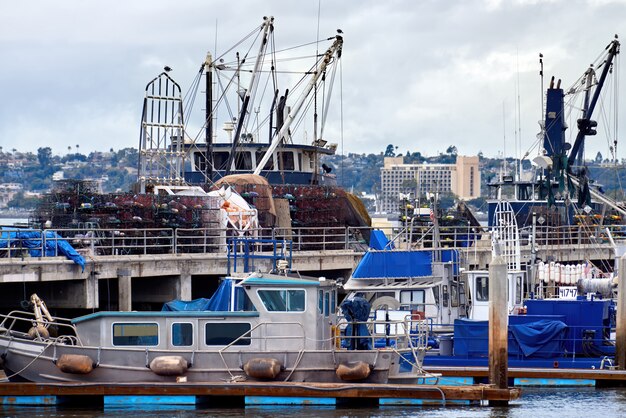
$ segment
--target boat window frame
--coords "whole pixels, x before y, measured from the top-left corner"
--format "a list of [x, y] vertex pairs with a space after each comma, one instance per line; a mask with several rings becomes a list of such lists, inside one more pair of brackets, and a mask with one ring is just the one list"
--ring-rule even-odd
[[[194, 345], [195, 340], [194, 336], [195, 336], [194, 326], [193, 322], [188, 322], [178, 321], [176, 322], [172, 322], [170, 328], [170, 342], [173, 347], [190, 347]], [[191, 327], [191, 343], [189, 344], [176, 344], [174, 340], [174, 332], [173, 327], [176, 325], [190, 325]]]
[[[293, 313], [302, 314], [307, 311], [307, 289], [303, 288], [260, 288], [256, 289], [256, 293], [264, 308], [267, 312], [274, 313]], [[261, 292], [288, 292], [287, 293], [296, 291], [300, 291], [303, 292], [303, 305], [302, 310], [289, 310], [287, 304], [289, 303], [286, 298], [282, 300], [285, 304], [285, 310], [269, 309], [265, 299]]]
[[[146, 322], [140, 322], [136, 321], [130, 322], [125, 322], [111, 322], [111, 345], [114, 347], [154, 347], [159, 346], [160, 342], [160, 336], [161, 328], [159, 323], [154, 321]], [[116, 325], [122, 325], [126, 326], [131, 325], [155, 325], [157, 330], [156, 335], [156, 344], [115, 344], [115, 329]], [[132, 337], [143, 337], [138, 335]]]
[[[249, 322], [223, 322], [225, 321], [217, 322], [208, 321], [203, 323], [203, 329], [204, 335], [203, 342], [204, 346], [209, 347], [222, 347], [230, 345], [237, 346], [250, 346], [252, 343], [252, 324]], [[247, 325], [248, 328], [246, 332], [240, 334], [236, 337], [232, 338], [232, 340], [227, 342], [226, 341], [215, 344], [208, 344], [208, 338], [209, 334], [207, 331], [207, 327], [211, 325], [216, 326], [222, 326], [227, 328], [231, 328], [237, 325]], [[223, 336], [223, 333], [221, 338], [227, 339], [231, 336]], [[240, 339], [239, 338], [243, 335], [248, 335]], [[238, 338], [240, 340], [236, 341]]]
[[[400, 308], [401, 309], [406, 306], [408, 306], [410, 310], [425, 312], [426, 302], [426, 289], [407, 289], [405, 290], [400, 290], [399, 296]], [[410, 299], [408, 303], [403, 301], [403, 295], [409, 295]], [[421, 301], [416, 301], [413, 297], [417, 295], [421, 295]], [[419, 297], [416, 299], [420, 299]]]
[[[475, 276], [474, 281], [474, 293], [476, 302], [489, 302], [489, 277], [486, 275], [481, 275], [479, 276]], [[479, 288], [478, 281], [480, 278], [484, 283], [479, 287], [483, 290], [479, 293]]]

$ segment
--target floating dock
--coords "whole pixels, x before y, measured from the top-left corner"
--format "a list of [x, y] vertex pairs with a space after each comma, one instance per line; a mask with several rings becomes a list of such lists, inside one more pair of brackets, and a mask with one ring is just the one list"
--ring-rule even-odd
[[[626, 387], [626, 370], [606, 369], [564, 369], [556, 368], [552, 369], [540, 368], [508, 368], [508, 376], [511, 384], [516, 387], [534, 386], [541, 387], [569, 387], [583, 386], [600, 387]], [[474, 384], [487, 381], [489, 377], [489, 367], [430, 367], [425, 368], [429, 374], [441, 375], [439, 382], [445, 385], [447, 377], [454, 380], [462, 379], [467, 384]]]
[[489, 385], [449, 386], [394, 384], [369, 384], [266, 382], [243, 382], [229, 383], [225, 382], [195, 383], [139, 383], [117, 384], [89, 383], [67, 383], [49, 384], [0, 382], [0, 405], [78, 405], [105, 406], [147, 404], [156, 405], [199, 405], [211, 407], [258, 405], [349, 405], [353, 406], [447, 404], [480, 404], [484, 402], [506, 402], [520, 398], [520, 388], [499, 389]]

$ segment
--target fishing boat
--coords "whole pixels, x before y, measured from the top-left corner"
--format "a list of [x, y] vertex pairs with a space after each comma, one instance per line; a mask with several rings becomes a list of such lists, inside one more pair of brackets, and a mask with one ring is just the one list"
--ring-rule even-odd
[[[138, 148], [137, 180], [130, 193], [102, 194], [80, 184], [67, 184], [47, 197], [35, 213], [33, 223], [38, 227], [68, 228], [97, 234], [99, 229], [177, 228], [188, 229], [205, 229], [210, 232], [228, 228], [242, 233], [263, 228], [280, 228], [286, 235], [299, 234], [297, 228], [338, 227], [369, 227], [370, 220], [363, 204], [356, 196], [338, 187], [334, 168], [322, 162], [322, 157], [336, 154], [339, 122], [332, 126], [333, 87], [343, 50], [343, 36], [339, 34], [299, 46], [278, 47], [275, 38], [275, 21], [273, 17], [264, 17], [262, 22], [232, 47], [217, 56], [209, 54], [199, 62], [200, 69], [185, 95], [169, 66], [145, 85]], [[210, 193], [219, 191], [220, 196], [241, 195], [238, 212], [230, 201], [227, 215]], [[229, 216], [253, 218], [246, 229], [229, 221]], [[204, 112], [194, 109], [194, 103], [203, 102]]]
[[[406, 376], [415, 379], [421, 372], [420, 360], [425, 350], [424, 322], [407, 317], [391, 321], [369, 321], [369, 304], [362, 299], [341, 305], [345, 318], [339, 319], [336, 313], [337, 285], [333, 280], [307, 278], [281, 273], [253, 273], [224, 279], [212, 299], [188, 302], [171, 301], [159, 312], [97, 312], [72, 319], [51, 317], [43, 301], [35, 295], [31, 296], [32, 311], [13, 311], [0, 317], [0, 357], [3, 369], [10, 380], [25, 380], [33, 382], [209, 382], [234, 381], [349, 382], [383, 383]], [[392, 327], [393, 335], [384, 332]]]
[[[538, 155], [530, 158], [528, 153], [521, 159], [532, 158], [533, 169], [523, 172], [520, 164], [519, 169], [512, 173], [503, 170], [494, 182], [489, 183], [490, 195], [488, 202], [488, 223], [489, 227], [497, 225], [496, 208], [500, 201], [505, 200], [512, 206], [518, 225], [522, 228], [534, 225], [550, 227], [576, 225], [594, 226], [612, 224], [626, 214], [625, 209], [603, 192], [602, 186], [589, 177], [590, 170], [584, 159], [585, 139], [598, 133], [598, 122], [593, 119], [597, 105], [606, 101], [601, 94], [606, 93], [610, 77], [618, 74], [616, 58], [621, 50], [617, 36], [606, 47], [603, 53], [598, 58], [571, 87], [565, 90], [561, 86], [561, 81], [552, 76], [545, 94], [545, 105], [542, 97], [542, 111], [545, 115], [540, 122], [541, 131], [538, 135]], [[571, 114], [576, 120], [576, 134], [572, 143], [567, 142], [566, 133], [568, 128], [567, 117]], [[612, 143], [610, 152], [615, 153], [617, 145], [617, 135], [609, 132], [607, 141]], [[543, 58], [540, 58], [542, 85], [543, 90]], [[603, 121], [608, 119], [604, 114]]]

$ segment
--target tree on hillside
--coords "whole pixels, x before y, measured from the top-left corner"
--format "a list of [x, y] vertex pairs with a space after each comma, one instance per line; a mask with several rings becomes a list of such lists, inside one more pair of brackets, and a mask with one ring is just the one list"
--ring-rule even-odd
[[394, 147], [394, 145], [393, 144], [389, 144], [386, 149], [384, 153], [384, 157], [395, 157], [395, 149], [398, 147]]
[[39, 162], [39, 163], [42, 167], [46, 167], [50, 164], [51, 160], [52, 152], [50, 147], [42, 147], [37, 149], [37, 158]]

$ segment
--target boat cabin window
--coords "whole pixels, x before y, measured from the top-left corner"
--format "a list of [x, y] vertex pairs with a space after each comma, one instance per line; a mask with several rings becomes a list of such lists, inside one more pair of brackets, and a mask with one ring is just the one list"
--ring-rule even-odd
[[171, 329], [171, 340], [173, 346], [189, 346], [193, 345], [193, 325], [190, 323], [173, 323]]
[[450, 291], [451, 307], [458, 307], [459, 305], [458, 289], [458, 285], [455, 283], [451, 283], [450, 286]]
[[[268, 160], [263, 168], [263, 170], [272, 170], [274, 169], [273, 158], [269, 158], [269, 160]], [[266, 152], [262, 151], [257, 151], [256, 154], [256, 164], [258, 164], [262, 159]]]
[[257, 311], [256, 307], [250, 299], [248, 295], [242, 287], [236, 286], [234, 290], [234, 311]]
[[533, 196], [533, 186], [530, 184], [519, 184], [518, 187], [518, 200], [531, 200]]
[[289, 151], [278, 151], [279, 168], [280, 170], [293, 171], [295, 170], [295, 162], [293, 152]]
[[521, 304], [522, 302], [522, 277], [518, 275], [518, 276], [515, 277], [515, 304]]
[[113, 325], [112, 342], [114, 346], [154, 346], [158, 345], [158, 323], [114, 323]]
[[502, 199], [508, 199], [513, 200], [516, 198], [515, 193], [515, 186], [512, 184], [502, 184], [501, 187], [500, 192], [501, 194], [499, 198]]
[[475, 284], [476, 282], [475, 289], [476, 301], [489, 301], [489, 292], [488, 277], [484, 276], [480, 277], [476, 277]]
[[439, 286], [432, 287], [433, 293], [434, 300], [436, 305], [439, 305], [439, 296], [440, 292]]
[[194, 157], [194, 167], [196, 171], [198, 171], [205, 172], [207, 167], [206, 163], [206, 159], [204, 154], [200, 152], [193, 153]]
[[331, 305], [332, 313], [334, 314], [336, 310], [336, 290], [333, 290], [331, 293]]
[[324, 314], [327, 318], [329, 316], [330, 312], [330, 296], [329, 292], [325, 292], [324, 303]]
[[442, 301], [443, 307], [448, 307], [449, 303], [448, 285], [443, 285], [442, 288]]
[[324, 291], [320, 289], [318, 292], [318, 310], [320, 314], [323, 314], [324, 308]]
[[407, 290], [400, 292], [400, 300], [401, 306], [399, 307], [403, 310], [411, 310], [424, 311], [425, 309], [424, 305], [425, 301], [425, 290]]
[[226, 169], [226, 165], [228, 161], [229, 153], [230, 152], [224, 151], [220, 151], [218, 152], [214, 152], [213, 155], [213, 160], [214, 168], [217, 170], [222, 170]]
[[234, 343], [233, 345], [250, 345], [251, 341], [250, 336], [251, 325], [248, 323], [235, 323], [228, 322], [224, 323], [207, 323], [205, 326], [205, 344], [211, 346], [222, 346]]
[[252, 170], [252, 156], [250, 151], [240, 151], [235, 153], [235, 170]]
[[259, 297], [267, 310], [273, 312], [279, 311], [282, 312], [303, 312], [305, 309], [305, 290], [301, 289], [285, 290], [276, 290], [264, 289], [262, 290], [258, 290]]

